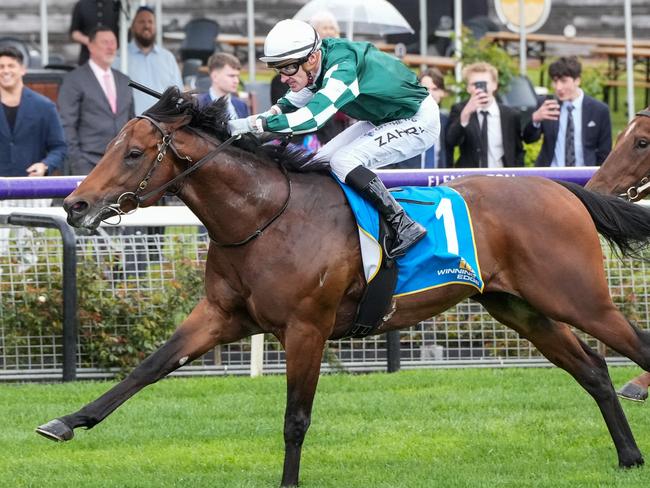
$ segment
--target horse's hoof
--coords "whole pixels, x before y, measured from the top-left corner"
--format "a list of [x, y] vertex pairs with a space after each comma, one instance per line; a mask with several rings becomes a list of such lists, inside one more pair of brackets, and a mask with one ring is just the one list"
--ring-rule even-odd
[[73, 430], [67, 426], [64, 422], [58, 419], [55, 419], [36, 428], [37, 433], [53, 441], [61, 442], [71, 440], [74, 436]]
[[628, 382], [621, 388], [617, 392], [617, 394], [620, 398], [632, 401], [641, 402], [645, 402], [648, 396], [648, 390], [637, 384], [632, 382]]
[[638, 468], [643, 466], [644, 464], [644, 460], [642, 456], [636, 458], [632, 461], [629, 461], [625, 462], [619, 461], [619, 467], [623, 469]]

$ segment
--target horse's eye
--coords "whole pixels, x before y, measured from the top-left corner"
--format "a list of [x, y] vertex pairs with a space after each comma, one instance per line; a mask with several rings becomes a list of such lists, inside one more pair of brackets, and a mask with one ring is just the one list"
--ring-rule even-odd
[[136, 159], [140, 157], [144, 153], [140, 150], [136, 149], [131, 149], [128, 154], [127, 157], [129, 159]]
[[641, 149], [643, 149], [647, 148], [650, 143], [648, 140], [644, 139], [638, 139], [635, 144], [636, 148]]

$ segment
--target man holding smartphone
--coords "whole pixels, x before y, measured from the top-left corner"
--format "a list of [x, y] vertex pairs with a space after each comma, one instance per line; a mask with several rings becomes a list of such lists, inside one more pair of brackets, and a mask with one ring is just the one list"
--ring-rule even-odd
[[549, 77], [552, 81], [555, 96], [545, 100], [532, 115], [531, 122], [524, 128], [524, 134], [527, 140], [537, 141], [544, 134], [543, 145], [536, 161], [536, 166], [590, 166], [602, 164], [611, 150], [612, 143], [610, 114], [607, 105], [585, 94], [580, 87], [581, 65], [577, 58], [573, 56], [560, 58], [549, 66]]
[[451, 151], [454, 146], [459, 146], [460, 156], [455, 163], [455, 167], [481, 167], [498, 168], [524, 165], [524, 151], [522, 141], [520, 115], [517, 110], [498, 103], [494, 95], [498, 88], [498, 72], [494, 66], [481, 62], [467, 65], [462, 72], [470, 97], [468, 101], [454, 105], [451, 110], [446, 138], [446, 142]]

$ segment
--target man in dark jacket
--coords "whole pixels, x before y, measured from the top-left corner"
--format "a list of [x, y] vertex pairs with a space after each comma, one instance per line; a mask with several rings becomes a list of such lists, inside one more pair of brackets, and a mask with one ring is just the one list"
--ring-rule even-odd
[[580, 87], [581, 65], [576, 57], [562, 57], [549, 66], [549, 76], [552, 81], [555, 97], [545, 100], [533, 114], [531, 121], [524, 129], [524, 135], [527, 140], [537, 141], [544, 134], [544, 141], [536, 162], [536, 166], [589, 166], [600, 165], [607, 158], [612, 146], [610, 113], [607, 105], [585, 94]]
[[479, 62], [466, 66], [462, 72], [470, 97], [468, 101], [454, 105], [451, 110], [446, 136], [446, 141], [450, 153], [456, 145], [460, 147], [460, 157], [455, 163], [455, 167], [483, 167], [496, 168], [522, 166], [524, 162], [524, 152], [522, 141], [520, 115], [518, 111], [497, 102], [494, 95], [498, 88], [498, 71], [488, 63]]
[[208, 61], [208, 65], [211, 81], [211, 85], [206, 93], [199, 94], [197, 98], [201, 109], [219, 98], [225, 97], [227, 102], [231, 118], [240, 118], [249, 116], [249, 110], [246, 102], [237, 96], [240, 80], [240, 75], [241, 65], [238, 59], [231, 54], [219, 52], [211, 56]]
[[43, 176], [61, 169], [66, 153], [66, 145], [62, 127], [54, 102], [24, 86], [23, 79], [26, 70], [23, 61], [23, 55], [14, 47], [2, 47], [0, 51], [0, 99], [2, 106], [0, 112], [0, 176]]

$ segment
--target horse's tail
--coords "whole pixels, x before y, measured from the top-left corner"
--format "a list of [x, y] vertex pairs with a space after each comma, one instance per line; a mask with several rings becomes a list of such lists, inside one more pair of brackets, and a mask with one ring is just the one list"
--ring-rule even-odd
[[585, 206], [594, 222], [597, 230], [608, 242], [615, 251], [617, 247], [623, 256], [632, 257], [647, 260], [641, 253], [650, 243], [650, 209], [638, 204], [631, 203], [615, 196], [597, 193], [586, 189], [574, 183], [557, 181], [563, 186], [573, 193]]

